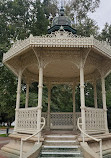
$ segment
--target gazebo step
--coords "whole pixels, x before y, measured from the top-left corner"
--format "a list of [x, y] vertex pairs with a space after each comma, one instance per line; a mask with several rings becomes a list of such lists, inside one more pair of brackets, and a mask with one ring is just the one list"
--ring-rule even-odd
[[[26, 138], [32, 135], [28, 134], [20, 134], [16, 133], [18, 134], [10, 134], [9, 137], [13, 139], [21, 140], [21, 138]], [[36, 136], [35, 136], [31, 138], [27, 141], [37, 142], [38, 141], [38, 137]], [[44, 139], [41, 135], [40, 140], [42, 143], [44, 140]]]
[[52, 149], [50, 148], [55, 149], [53, 148], [58, 149], [56, 148], [63, 149], [78, 149], [80, 147], [78, 146], [55, 146], [57, 145], [53, 146], [49, 146], [43, 145], [43, 148], [48, 148]]
[[78, 143], [76, 139], [76, 136], [74, 135], [61, 135], [57, 134], [59, 135], [52, 135], [46, 136], [46, 138], [43, 147], [42, 145], [42, 150], [40, 156], [40, 158], [45, 157], [43, 158], [51, 157], [49, 158], [54, 157], [52, 158], [61, 157], [68, 157], [72, 158], [70, 157], [77, 158], [82, 158], [82, 156], [81, 152], [79, 148], [79, 145], [77, 145]]

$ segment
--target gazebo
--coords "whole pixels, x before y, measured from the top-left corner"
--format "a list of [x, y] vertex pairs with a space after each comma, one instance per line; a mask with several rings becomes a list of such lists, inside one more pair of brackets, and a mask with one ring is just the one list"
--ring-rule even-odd
[[[17, 94], [15, 114], [15, 126], [13, 135], [17, 136], [20, 133], [24, 135], [29, 134], [33, 134], [40, 130], [41, 126], [41, 117], [44, 117], [46, 121], [45, 129], [51, 130], [52, 129], [68, 129], [77, 130], [77, 120], [80, 116], [82, 119], [82, 130], [87, 133], [108, 133], [107, 116], [106, 96], [105, 85], [105, 80], [106, 76], [110, 73], [111, 69], [111, 47], [107, 42], [103, 41], [99, 41], [92, 36], [88, 37], [81, 37], [76, 34], [76, 30], [71, 27], [70, 19], [64, 16], [63, 8], [61, 8], [60, 15], [53, 20], [52, 27], [48, 30], [49, 34], [40, 36], [36, 36], [30, 35], [30, 37], [24, 40], [20, 40], [14, 43], [10, 50], [3, 56], [3, 63], [17, 76], [18, 80]], [[73, 91], [73, 113], [50, 113], [50, 105], [51, 87], [57, 84], [68, 84], [72, 85]], [[38, 82], [38, 107], [28, 107], [29, 93], [29, 85], [34, 82]], [[85, 94], [84, 90], [86, 81], [87, 82], [93, 83], [94, 89], [94, 107], [85, 107]], [[42, 110], [42, 98], [43, 84], [48, 86], [48, 111], [44, 113]], [[75, 88], [79, 82], [80, 84], [80, 90], [81, 112], [75, 112]], [[102, 92], [102, 108], [98, 108], [97, 102], [96, 81], [101, 78]], [[23, 80], [26, 84], [26, 101], [24, 109], [20, 107], [21, 81]]]

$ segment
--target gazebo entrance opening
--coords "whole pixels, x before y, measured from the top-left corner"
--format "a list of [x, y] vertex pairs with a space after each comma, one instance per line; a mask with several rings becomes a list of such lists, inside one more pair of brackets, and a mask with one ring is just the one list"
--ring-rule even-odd
[[[60, 85], [50, 86], [49, 85], [48, 92], [48, 103], [47, 112], [43, 112], [42, 113], [42, 117], [45, 117], [46, 121], [46, 129], [50, 129], [48, 130], [55, 129], [59, 129], [76, 130], [77, 128], [77, 119], [81, 116], [80, 112], [76, 112], [75, 99], [75, 92], [73, 86], [74, 85], [64, 84], [58, 84]], [[44, 111], [44, 109], [42, 110]]]

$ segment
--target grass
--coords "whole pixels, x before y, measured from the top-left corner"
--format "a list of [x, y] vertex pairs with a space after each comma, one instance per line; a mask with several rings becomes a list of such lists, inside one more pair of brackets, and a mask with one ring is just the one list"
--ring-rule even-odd
[[[6, 129], [8, 127], [6, 126], [0, 126], [0, 129]], [[14, 128], [14, 126], [10, 126], [9, 128]]]
[[5, 134], [0, 134], [0, 137], [9, 137]]

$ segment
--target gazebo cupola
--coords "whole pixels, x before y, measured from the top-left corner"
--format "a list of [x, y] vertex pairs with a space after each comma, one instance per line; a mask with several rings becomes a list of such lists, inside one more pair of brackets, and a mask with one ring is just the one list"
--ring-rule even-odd
[[72, 32], [74, 34], [76, 34], [76, 31], [73, 27], [72, 29], [71, 22], [71, 21], [69, 17], [65, 16], [64, 9], [62, 5], [59, 13], [59, 16], [54, 18], [52, 22], [52, 25], [50, 29], [48, 29], [48, 33], [54, 32], [60, 30], [61, 25], [65, 31]]

